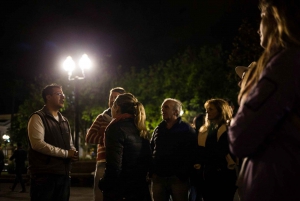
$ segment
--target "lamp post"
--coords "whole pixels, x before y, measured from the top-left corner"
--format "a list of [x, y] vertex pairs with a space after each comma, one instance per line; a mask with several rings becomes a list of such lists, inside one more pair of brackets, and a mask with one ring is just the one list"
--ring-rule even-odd
[[4, 141], [5, 147], [5, 157], [6, 159], [8, 154], [7, 151], [7, 144], [10, 140], [9, 141], [10, 137], [11, 136], [4, 134], [2, 137]]
[[86, 54], [83, 54], [80, 60], [79, 61], [78, 65], [81, 70], [82, 71], [78, 71], [78, 68], [76, 68], [76, 64], [73, 60], [71, 56], [68, 56], [64, 62], [63, 66], [64, 68], [68, 73], [68, 80], [74, 80], [74, 105], [75, 111], [74, 120], [75, 142], [75, 146], [77, 151], [79, 151], [79, 116], [78, 97], [78, 80], [81, 80], [85, 78], [85, 74], [84, 71], [85, 69], [89, 69], [91, 65], [91, 62], [89, 58]]

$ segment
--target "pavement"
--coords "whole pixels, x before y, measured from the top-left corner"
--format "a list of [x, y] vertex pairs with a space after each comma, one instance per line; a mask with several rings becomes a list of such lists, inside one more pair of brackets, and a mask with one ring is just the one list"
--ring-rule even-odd
[[[18, 192], [22, 189], [21, 188], [19, 183], [14, 192], [13, 192], [8, 188], [13, 185], [11, 184], [13, 183], [6, 183], [0, 183], [0, 201], [16, 201], [14, 200], [23, 201], [30, 201], [30, 196], [29, 194], [30, 190], [30, 186], [26, 186], [26, 192], [24, 193], [20, 193]], [[70, 201], [93, 201], [93, 188], [90, 186], [86, 187], [78, 186], [71, 186], [70, 191]], [[236, 193], [233, 201], [239, 201], [238, 197]]]
[[[13, 184], [11, 183], [0, 183], [0, 200], [3, 201], [16, 201], [14, 200], [23, 201], [29, 201], [30, 199], [30, 193], [29, 195], [30, 190], [30, 186], [26, 186], [26, 192], [24, 193], [18, 193], [21, 189], [21, 187], [19, 183], [13, 193], [9, 188]], [[91, 186], [85, 187], [71, 186], [70, 191], [70, 201], [92, 201], [93, 199], [93, 189]]]

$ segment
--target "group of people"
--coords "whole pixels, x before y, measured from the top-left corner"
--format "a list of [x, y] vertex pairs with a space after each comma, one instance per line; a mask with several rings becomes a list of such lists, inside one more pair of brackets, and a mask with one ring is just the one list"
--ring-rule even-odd
[[[264, 51], [259, 60], [243, 70], [240, 77], [239, 109], [233, 118], [233, 112], [228, 102], [222, 99], [209, 99], [205, 104], [206, 114], [204, 120], [200, 116], [195, 119], [195, 128], [181, 119], [182, 105], [180, 101], [172, 98], [166, 98], [161, 105], [162, 122], [157, 126], [151, 135], [147, 132], [145, 123], [146, 115], [144, 107], [132, 93], [126, 93], [122, 87], [113, 88], [110, 92], [109, 108], [99, 115], [93, 123], [86, 136], [86, 142], [98, 145], [94, 189], [95, 200], [114, 201], [122, 200], [139, 201], [166, 201], [170, 199], [177, 201], [187, 201], [192, 198], [198, 200], [232, 200], [236, 189], [242, 201], [265, 200], [300, 200], [299, 184], [300, 172], [300, 107], [298, 103], [300, 98], [300, 0], [260, 0], [261, 20], [259, 32], [261, 43]], [[68, 120], [58, 111], [63, 107], [65, 98], [60, 85], [49, 85], [44, 88], [42, 95], [46, 105], [31, 116], [28, 125], [28, 133], [30, 145], [29, 154], [29, 170], [31, 174], [31, 200], [68, 200], [70, 192], [69, 174], [71, 162], [78, 160], [78, 154], [73, 145]], [[238, 159], [243, 162], [238, 178], [235, 169]]]
[[[196, 192], [198, 200], [215, 200], [216, 196], [215, 191], [219, 191], [224, 196], [224, 200], [232, 200], [236, 190], [236, 184], [235, 157], [230, 154], [227, 136], [227, 126], [232, 117], [232, 109], [226, 101], [221, 99], [212, 99], [207, 101], [205, 105], [207, 116], [205, 123], [198, 131], [188, 123], [181, 120], [182, 104], [178, 99], [166, 98], [161, 105], [162, 122], [157, 126], [150, 136], [145, 127], [146, 114], [143, 105], [130, 93], [126, 93], [123, 88], [117, 87], [110, 90], [109, 108], [99, 115], [93, 123], [86, 136], [86, 142], [98, 144], [98, 160], [95, 173], [94, 190], [95, 200], [152, 200], [164, 201], [170, 198], [174, 200], [187, 200]], [[194, 193], [190, 193], [191, 186], [190, 179], [194, 172], [203, 171], [203, 177], [198, 173], [199, 179], [204, 182], [200, 188], [195, 182], [195, 189]]]

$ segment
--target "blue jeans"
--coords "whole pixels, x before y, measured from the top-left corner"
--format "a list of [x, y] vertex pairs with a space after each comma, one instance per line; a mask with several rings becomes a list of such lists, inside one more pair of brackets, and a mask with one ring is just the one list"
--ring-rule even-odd
[[31, 201], [42, 201], [40, 200], [47, 201], [69, 201], [70, 193], [70, 179], [68, 175], [62, 175], [44, 174], [40, 175], [38, 174], [36, 175], [32, 175], [31, 180], [31, 187], [30, 191]]
[[153, 175], [152, 179], [151, 188], [152, 197], [154, 201], [168, 201], [171, 195], [173, 201], [188, 201], [189, 185], [189, 180], [187, 179], [183, 181], [179, 179], [179, 178], [175, 176], [167, 177], [160, 177], [156, 175]]

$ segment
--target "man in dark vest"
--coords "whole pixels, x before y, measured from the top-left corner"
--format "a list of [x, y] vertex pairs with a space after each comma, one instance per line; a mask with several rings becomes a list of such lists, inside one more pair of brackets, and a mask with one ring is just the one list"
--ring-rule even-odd
[[68, 121], [59, 111], [64, 105], [65, 96], [60, 85], [52, 84], [45, 87], [42, 92], [42, 96], [45, 103], [44, 107], [40, 110], [35, 112], [32, 114], [28, 123], [28, 132], [29, 144], [30, 146], [28, 155], [29, 165], [29, 171], [31, 175], [31, 191], [30, 193], [32, 201], [44, 200], [45, 201], [51, 201], [55, 200], [68, 201], [70, 194], [70, 177], [69, 179], [70, 165], [72, 160], [78, 160], [78, 153], [73, 144], [71, 136], [70, 127]]

